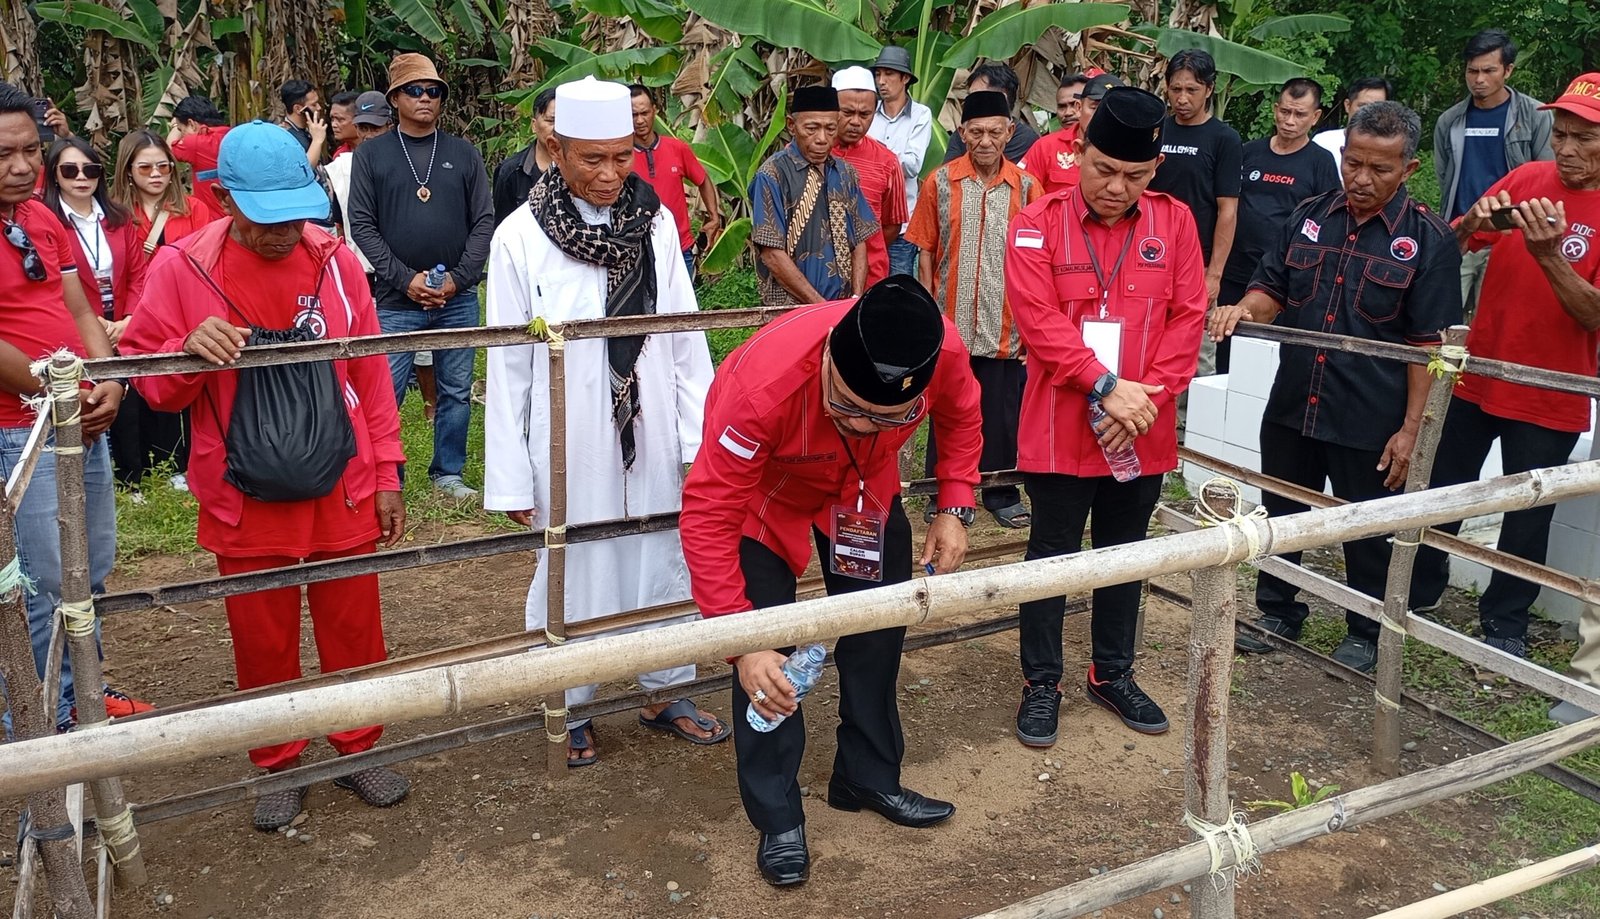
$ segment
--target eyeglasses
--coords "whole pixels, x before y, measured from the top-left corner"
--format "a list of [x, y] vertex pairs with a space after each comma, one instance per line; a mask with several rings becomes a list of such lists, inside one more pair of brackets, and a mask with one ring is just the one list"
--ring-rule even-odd
[[444, 93], [444, 88], [436, 84], [429, 84], [425, 85], [414, 83], [401, 87], [401, 92], [414, 99], [426, 96], [430, 99], [440, 99]]
[[60, 177], [69, 180], [76, 180], [81, 174], [84, 178], [97, 180], [103, 177], [104, 169], [102, 164], [87, 163], [82, 165], [75, 163], [60, 163], [57, 168]]
[[891, 418], [865, 411], [855, 406], [840, 402], [832, 397], [829, 398], [829, 406], [835, 413], [848, 418], [859, 418], [867, 420], [880, 427], [893, 428], [911, 424], [918, 420], [926, 404], [925, 397], [919, 396], [905, 415], [900, 418]]
[[22, 226], [12, 221], [4, 221], [3, 235], [7, 242], [23, 253], [22, 265], [25, 275], [30, 281], [41, 282], [46, 280], [46, 270], [42, 259], [33, 243]]
[[148, 175], [154, 174], [159, 175], [169, 175], [174, 165], [169, 161], [152, 163], [138, 163], [134, 164], [134, 169], [141, 174]]

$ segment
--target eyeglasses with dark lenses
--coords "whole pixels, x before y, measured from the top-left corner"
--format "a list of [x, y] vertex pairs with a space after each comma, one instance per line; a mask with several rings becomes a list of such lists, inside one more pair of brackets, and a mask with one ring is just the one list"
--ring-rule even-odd
[[413, 83], [402, 87], [401, 92], [414, 99], [426, 96], [430, 99], [440, 99], [444, 92], [443, 87], [437, 84], [421, 84]]
[[171, 161], [163, 161], [154, 163], [138, 163], [134, 164], [134, 168], [137, 172], [147, 175], [153, 174], [168, 175], [172, 171], [173, 165]]
[[46, 280], [46, 271], [42, 258], [28, 235], [22, 226], [12, 221], [4, 221], [3, 234], [7, 242], [23, 254], [22, 265], [26, 277], [31, 281], [38, 282]]
[[879, 427], [890, 428], [901, 427], [917, 421], [926, 404], [925, 397], [919, 396], [905, 415], [899, 418], [892, 418], [872, 413], [833, 398], [829, 399], [830, 408], [836, 413], [844, 417], [864, 419]]
[[76, 180], [81, 174], [84, 178], [97, 180], [103, 177], [104, 168], [101, 164], [87, 163], [81, 165], [76, 163], [60, 163], [57, 168], [61, 178], [69, 180]]

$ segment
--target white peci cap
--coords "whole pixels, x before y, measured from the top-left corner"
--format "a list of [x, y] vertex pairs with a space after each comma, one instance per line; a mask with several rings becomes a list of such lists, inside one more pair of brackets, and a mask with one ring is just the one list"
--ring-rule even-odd
[[555, 133], [568, 138], [580, 140], [614, 140], [633, 135], [631, 95], [628, 87], [620, 83], [596, 80], [592, 75], [581, 80], [562, 84], [556, 88], [556, 108]]
[[832, 86], [837, 91], [865, 91], [877, 93], [877, 86], [872, 72], [862, 66], [852, 66], [840, 70], [832, 77]]

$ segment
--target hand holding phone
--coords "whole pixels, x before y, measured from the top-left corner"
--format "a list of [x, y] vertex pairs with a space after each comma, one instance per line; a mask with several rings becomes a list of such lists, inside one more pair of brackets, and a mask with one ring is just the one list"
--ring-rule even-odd
[[1510, 230], [1518, 228], [1513, 216], [1517, 213], [1516, 207], [1496, 207], [1490, 211], [1490, 223], [1495, 229], [1504, 230]]

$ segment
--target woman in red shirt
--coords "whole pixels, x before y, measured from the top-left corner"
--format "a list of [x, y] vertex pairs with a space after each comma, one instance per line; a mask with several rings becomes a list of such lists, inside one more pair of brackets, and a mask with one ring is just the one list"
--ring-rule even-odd
[[192, 187], [196, 196], [206, 199], [208, 205], [212, 200], [211, 187], [216, 184], [218, 153], [223, 138], [229, 130], [226, 119], [209, 98], [199, 95], [189, 95], [174, 108], [172, 126], [166, 139], [176, 160], [190, 165], [192, 172]]
[[127, 134], [119, 144], [114, 182], [108, 187], [112, 200], [130, 209], [145, 252], [151, 256], [160, 245], [169, 245], [218, 218], [215, 204], [202, 197], [188, 195], [173, 174], [176, 162], [170, 148], [162, 138], [148, 131], [140, 130]]

